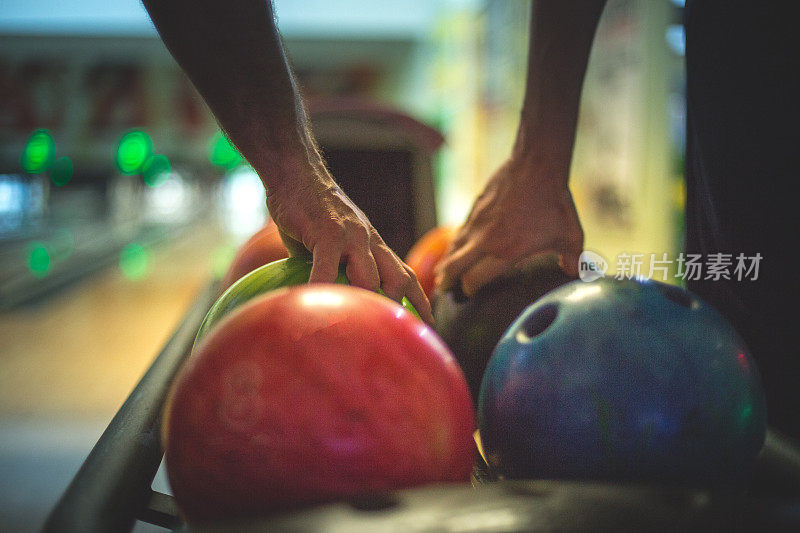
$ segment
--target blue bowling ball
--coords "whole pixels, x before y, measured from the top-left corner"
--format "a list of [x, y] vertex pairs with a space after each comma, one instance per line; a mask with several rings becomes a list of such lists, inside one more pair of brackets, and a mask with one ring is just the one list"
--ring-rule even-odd
[[757, 369], [742, 339], [717, 311], [688, 291], [658, 282], [602, 278], [592, 282], [574, 281], [553, 291], [526, 309], [506, 332], [496, 347], [482, 381], [479, 399], [478, 421], [486, 459], [495, 471], [509, 478], [533, 478], [657, 482], [700, 487], [738, 486], [746, 483], [766, 434], [765, 398]]

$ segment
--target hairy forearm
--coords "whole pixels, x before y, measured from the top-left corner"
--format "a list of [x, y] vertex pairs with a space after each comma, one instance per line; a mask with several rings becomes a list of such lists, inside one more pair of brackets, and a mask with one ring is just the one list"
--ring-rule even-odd
[[525, 94], [514, 152], [516, 157], [526, 159], [544, 170], [544, 174], [557, 180], [566, 182], [573, 148], [582, 86], [594, 35], [604, 5], [606, 0], [537, 0], [532, 2], [531, 11], [528, 66]]
[[229, 3], [216, 0], [142, 0], [163, 40], [177, 61], [187, 74], [235, 145], [260, 174], [268, 188], [282, 185], [278, 180], [287, 173], [286, 165], [316, 159], [317, 155], [307, 124], [305, 113], [275, 25], [271, 2], [267, 0], [237, 0]]

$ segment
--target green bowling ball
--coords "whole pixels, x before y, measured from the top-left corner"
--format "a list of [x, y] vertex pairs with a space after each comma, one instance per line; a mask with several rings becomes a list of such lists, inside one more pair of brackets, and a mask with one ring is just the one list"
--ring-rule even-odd
[[[200, 327], [195, 340], [195, 346], [215, 325], [236, 308], [255, 297], [273, 290], [308, 283], [312, 266], [312, 261], [299, 257], [291, 257], [272, 262], [252, 271], [238, 280], [225, 291], [211, 307]], [[334, 283], [341, 284], [349, 284], [344, 266], [340, 266], [339, 273]], [[417, 311], [404, 296], [401, 305], [419, 319]]]

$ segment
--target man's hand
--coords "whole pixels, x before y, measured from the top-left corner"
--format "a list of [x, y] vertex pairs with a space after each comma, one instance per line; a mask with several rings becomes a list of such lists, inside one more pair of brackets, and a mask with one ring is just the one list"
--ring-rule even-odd
[[294, 166], [292, 179], [283, 180], [284, 186], [268, 188], [267, 206], [291, 255], [305, 255], [312, 252], [313, 260], [310, 282], [333, 282], [337, 275], [340, 262], [346, 263], [346, 274], [352, 285], [374, 290], [381, 289], [389, 297], [399, 302], [404, 295], [412, 303], [422, 319], [429, 323], [433, 322], [431, 307], [412, 269], [403, 263], [385, 243], [364, 214], [336, 184], [321, 161], [311, 165], [301, 163]]
[[346, 272], [351, 284], [369, 289], [382, 288], [386, 295], [398, 301], [405, 295], [425, 321], [433, 322], [429, 303], [413, 273], [386, 245], [365, 216], [338, 187], [323, 164], [308, 124], [308, 119], [278, 33], [271, 0], [239, 0], [232, 10], [229, 4], [215, 0], [143, 0], [163, 40], [192, 81], [229, 137], [260, 176], [266, 188], [268, 207], [292, 255], [313, 253], [312, 282], [334, 281], [340, 262], [346, 263]]
[[438, 267], [438, 290], [447, 290], [460, 281], [464, 293], [469, 296], [497, 276], [521, 267], [536, 256], [553, 253], [559, 255], [562, 267], [568, 275], [577, 275], [578, 260], [583, 244], [583, 233], [573, 201], [565, 180], [554, 180], [537, 170], [533, 165], [512, 157], [497, 170], [475, 202], [466, 222], [458, 231], [447, 256]]
[[593, 37], [606, 0], [562, 0], [556, 1], [532, 1], [529, 36], [528, 67], [525, 93], [516, 140], [510, 159], [496, 171], [475, 203], [465, 224], [459, 231], [447, 256], [439, 265], [439, 288], [445, 290], [460, 281], [464, 292], [469, 295], [495, 277], [519, 267], [536, 255], [554, 253], [559, 255], [563, 269], [570, 275], [577, 275], [578, 258], [582, 250], [583, 235], [572, 197], [567, 184], [577, 121], [581, 90]]

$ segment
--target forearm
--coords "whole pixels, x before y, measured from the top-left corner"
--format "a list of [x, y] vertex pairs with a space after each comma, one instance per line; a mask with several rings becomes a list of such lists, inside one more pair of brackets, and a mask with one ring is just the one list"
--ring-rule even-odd
[[290, 167], [319, 159], [308, 128], [306, 116], [284, 53], [275, 23], [271, 2], [266, 0], [239, 0], [231, 3], [214, 0], [143, 0], [164, 42], [189, 77], [235, 145], [259, 173], [268, 189], [281, 186], [284, 176], [293, 174]]
[[604, 4], [606, 0], [534, 0], [531, 7], [528, 67], [525, 94], [514, 152], [515, 157], [529, 162], [542, 170], [542, 175], [566, 184], [575, 136], [581, 90], [594, 35]]

